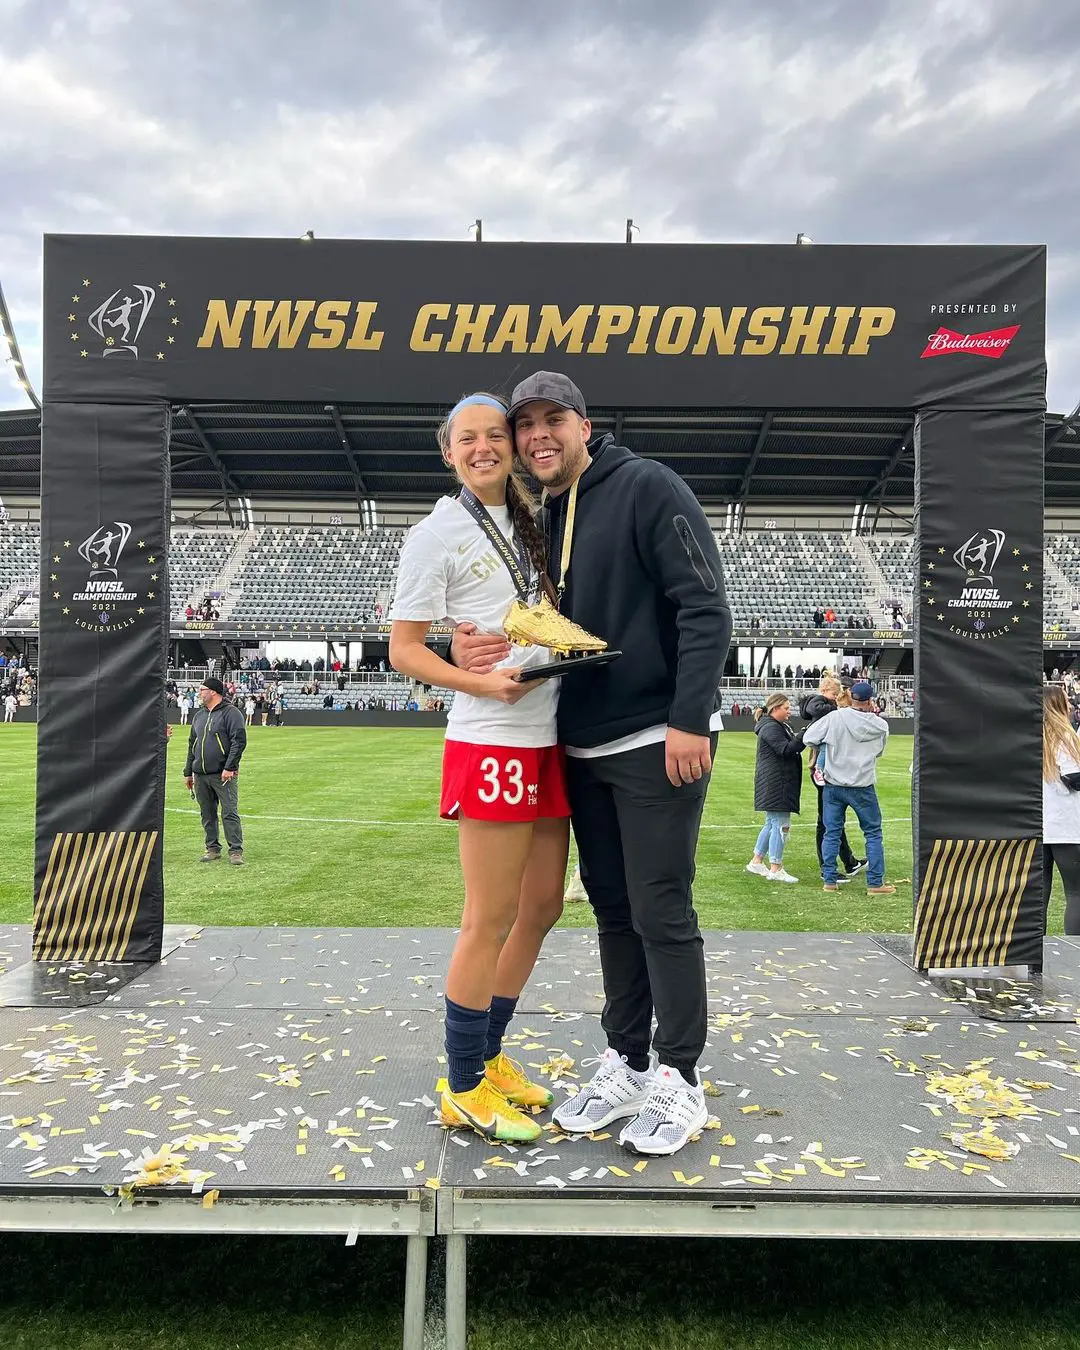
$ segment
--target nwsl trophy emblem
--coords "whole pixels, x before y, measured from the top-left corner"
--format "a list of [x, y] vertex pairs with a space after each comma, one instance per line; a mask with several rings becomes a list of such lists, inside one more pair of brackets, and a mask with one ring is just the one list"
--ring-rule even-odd
[[117, 521], [100, 527], [79, 546], [78, 553], [90, 566], [89, 583], [106, 580], [116, 580], [118, 563], [131, 532], [130, 524]]
[[155, 289], [144, 285], [117, 288], [89, 317], [87, 322], [103, 341], [102, 357], [118, 355], [137, 360], [139, 355], [137, 342], [155, 300]]
[[984, 531], [978, 531], [956, 550], [953, 556], [956, 562], [970, 582], [979, 582], [993, 587], [993, 571], [1005, 541], [1004, 531], [993, 529]]

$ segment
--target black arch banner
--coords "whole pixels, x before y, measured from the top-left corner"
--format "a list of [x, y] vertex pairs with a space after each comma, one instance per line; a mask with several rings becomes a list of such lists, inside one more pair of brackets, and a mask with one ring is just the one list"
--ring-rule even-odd
[[[537, 367], [566, 371], [595, 407], [676, 411], [682, 408], [887, 408], [919, 411], [920, 602], [916, 620], [919, 714], [915, 810], [917, 960], [924, 966], [1034, 959], [1042, 922], [1037, 896], [1041, 756], [1036, 713], [1041, 633], [1042, 420], [1045, 409], [1045, 250], [1038, 246], [746, 246], [489, 244], [48, 236], [45, 246], [45, 407], [43, 440], [42, 709], [39, 747], [35, 955], [148, 957], [160, 943], [164, 748], [163, 683], [167, 636], [168, 407], [174, 403], [225, 400], [321, 401], [436, 408], [477, 387], [504, 388]], [[971, 726], [975, 708], [980, 725], [1012, 728], [1001, 765]]]

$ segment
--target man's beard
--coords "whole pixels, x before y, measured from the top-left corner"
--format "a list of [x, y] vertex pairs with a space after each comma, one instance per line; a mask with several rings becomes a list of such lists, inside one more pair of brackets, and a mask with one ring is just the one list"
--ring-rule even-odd
[[561, 462], [555, 475], [548, 479], [538, 479], [546, 489], [562, 489], [573, 483], [583, 470], [587, 462], [588, 454], [586, 446], [581, 445], [572, 452], [564, 449]]

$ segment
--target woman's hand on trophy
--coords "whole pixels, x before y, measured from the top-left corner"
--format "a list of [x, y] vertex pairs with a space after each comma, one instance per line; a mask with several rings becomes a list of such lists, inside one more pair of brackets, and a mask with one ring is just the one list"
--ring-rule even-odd
[[514, 667], [497, 670], [479, 677], [475, 691], [476, 696], [496, 699], [510, 705], [514, 704], [541, 684], [538, 680], [519, 682], [515, 677], [521, 674], [521, 667]]
[[503, 635], [479, 632], [474, 623], [466, 622], [457, 626], [451, 641], [450, 651], [452, 663], [460, 669], [471, 673], [485, 675], [491, 673], [497, 665], [509, 655], [510, 645]]

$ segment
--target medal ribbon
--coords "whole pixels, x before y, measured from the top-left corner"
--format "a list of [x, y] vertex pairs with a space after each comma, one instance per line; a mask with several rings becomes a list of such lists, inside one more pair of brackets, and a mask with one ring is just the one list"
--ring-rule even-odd
[[463, 487], [458, 498], [491, 543], [509, 572], [515, 588], [522, 601], [527, 602], [533, 588], [531, 580], [532, 569], [528, 553], [523, 541], [514, 536], [514, 549], [496, 524], [485, 507], [468, 488]]

